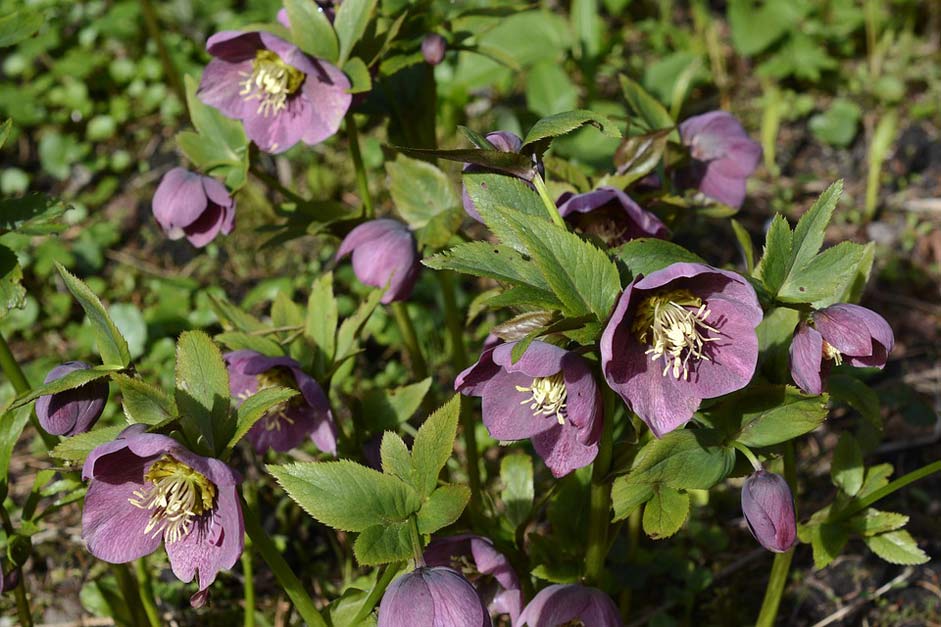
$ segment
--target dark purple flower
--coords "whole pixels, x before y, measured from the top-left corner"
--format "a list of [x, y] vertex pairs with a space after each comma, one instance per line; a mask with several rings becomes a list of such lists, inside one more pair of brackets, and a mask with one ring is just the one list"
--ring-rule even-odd
[[[506, 131], [497, 131], [486, 134], [486, 138], [498, 151], [519, 153], [522, 147], [522, 139], [514, 133]], [[462, 198], [463, 206], [468, 215], [478, 222], [483, 221], [473, 201], [467, 191], [466, 186], [462, 185]], [[511, 176], [515, 176], [529, 182], [532, 177], [519, 177], [515, 174], [473, 164], [464, 164], [462, 172], [467, 173], [488, 172], [501, 173]], [[534, 161], [536, 168], [542, 173], [543, 167], [541, 161]]]
[[738, 274], [695, 263], [676, 263], [643, 277], [638, 277], [624, 290], [602, 335], [600, 348], [603, 371], [608, 383], [659, 438], [690, 420], [703, 399], [724, 395], [744, 387], [754, 374], [758, 353], [758, 343], [755, 329], [762, 319], [762, 311], [752, 286]]
[[362, 283], [380, 288], [389, 287], [381, 299], [382, 303], [405, 300], [410, 296], [418, 277], [421, 267], [414, 237], [405, 224], [392, 219], [385, 218], [372, 220], [361, 224], [353, 229], [342, 242], [336, 254], [338, 260], [352, 253], [352, 261], [355, 274]]
[[557, 201], [560, 213], [567, 222], [583, 233], [596, 237], [609, 247], [618, 246], [632, 239], [644, 237], [665, 238], [669, 237], [669, 230], [655, 215], [643, 209], [621, 190], [606, 186], [587, 193], [575, 194], [568, 192], [561, 195]]
[[244, 547], [244, 523], [236, 485], [242, 480], [238, 473], [220, 460], [199, 456], [168, 436], [146, 432], [146, 425], [136, 424], [127, 428], [113, 441], [99, 446], [90, 453], [83, 466], [83, 478], [90, 481], [86, 495], [82, 519], [82, 535], [90, 552], [98, 558], [110, 563], [126, 563], [152, 553], [163, 542], [174, 574], [185, 583], [198, 576], [199, 591], [190, 599], [193, 605], [205, 603], [205, 593], [220, 570], [232, 568], [238, 560]]
[[421, 45], [422, 56], [426, 63], [434, 66], [440, 64], [444, 58], [446, 50], [446, 41], [441, 35], [434, 33], [428, 33], [423, 39]]
[[380, 604], [377, 627], [492, 627], [490, 616], [472, 585], [457, 572], [445, 567], [420, 567], [415, 570], [399, 577], [389, 585]]
[[238, 350], [223, 355], [228, 367], [231, 395], [239, 404], [263, 388], [278, 386], [298, 390], [300, 394], [268, 411], [249, 431], [246, 436], [258, 454], [270, 448], [279, 452], [284, 452], [299, 446], [309, 435], [320, 450], [332, 454], [336, 454], [337, 432], [327, 397], [319, 384], [302, 370], [298, 362], [289, 357], [270, 357], [251, 350]]
[[736, 118], [725, 111], [714, 111], [689, 118], [680, 124], [679, 130], [683, 143], [690, 148], [692, 164], [678, 173], [679, 183], [685, 187], [695, 187], [706, 196], [726, 205], [737, 208], [741, 206], [745, 198], [747, 178], [755, 171], [762, 157], [762, 147], [750, 138]]
[[246, 133], [264, 152], [274, 153], [286, 151], [299, 141], [312, 145], [319, 143], [336, 133], [351, 101], [349, 79], [337, 68], [328, 62], [308, 56], [291, 44], [267, 32], [224, 31], [210, 37], [206, 48], [214, 58], [205, 69], [197, 94], [202, 101], [218, 109], [226, 116], [243, 121]]
[[[71, 436], [86, 432], [96, 423], [103, 411], [109, 395], [109, 386], [106, 378], [102, 378], [89, 382], [82, 386], [54, 394], [39, 397], [35, 406], [36, 415], [43, 428], [50, 434]], [[46, 375], [44, 383], [48, 384], [61, 378], [74, 371], [90, 369], [90, 365], [81, 361], [70, 361], [54, 368]]]
[[476, 535], [466, 534], [435, 539], [425, 548], [424, 558], [427, 565], [432, 567], [439, 566], [450, 567], [464, 575], [475, 587], [493, 614], [508, 614], [514, 623], [522, 610], [523, 598], [519, 580], [509, 561], [502, 553], [498, 552], [490, 540]]
[[561, 477], [576, 469], [590, 464], [597, 455], [603, 417], [601, 397], [586, 360], [574, 353], [544, 342], [534, 341], [516, 363], [512, 363], [511, 352], [517, 342], [505, 343], [484, 351], [478, 362], [459, 374], [455, 382], [455, 389], [466, 395], [482, 397], [483, 421], [492, 437], [502, 441], [529, 439], [555, 477]]
[[796, 540], [796, 521], [793, 498], [789, 486], [782, 476], [759, 469], [744, 482], [741, 495], [742, 510], [746, 521], [755, 539], [765, 548], [774, 552], [785, 552], [793, 546]]
[[883, 368], [894, 345], [894, 334], [885, 319], [871, 310], [852, 304], [836, 304], [824, 309], [813, 312], [807, 320], [800, 323], [794, 336], [790, 349], [792, 379], [801, 389], [810, 394], [821, 394], [832, 366], [844, 363], [854, 366]]
[[167, 172], [162, 179], [153, 197], [152, 207], [155, 218], [168, 237], [175, 240], [185, 236], [195, 247], [204, 247], [220, 233], [228, 234], [233, 230], [235, 218], [235, 203], [225, 187], [215, 179], [190, 172], [178, 166]]
[[576, 584], [563, 585], [555, 584], [541, 590], [526, 607], [519, 618], [519, 622], [513, 622], [518, 627], [557, 627], [567, 625], [578, 625], [582, 627], [622, 627], [623, 623], [616, 607], [610, 597], [601, 590]]

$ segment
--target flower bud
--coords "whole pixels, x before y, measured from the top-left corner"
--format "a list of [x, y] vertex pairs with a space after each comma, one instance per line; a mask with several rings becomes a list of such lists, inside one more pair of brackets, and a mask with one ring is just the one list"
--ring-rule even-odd
[[[109, 387], [106, 379], [102, 378], [89, 382], [82, 386], [50, 395], [41, 396], [36, 402], [35, 409], [38, 421], [49, 434], [71, 436], [86, 432], [96, 423], [102, 413], [109, 394]], [[88, 369], [92, 366], [80, 361], [71, 361], [56, 367], [47, 374], [44, 383], [48, 384], [61, 378], [74, 371]]]
[[353, 268], [357, 277], [362, 283], [380, 288], [389, 287], [380, 302], [386, 304], [407, 299], [411, 293], [419, 274], [420, 266], [415, 238], [405, 225], [395, 220], [386, 218], [368, 221], [354, 228], [341, 243], [336, 256], [338, 260], [352, 253]]
[[378, 627], [492, 627], [491, 618], [474, 587], [456, 571], [445, 567], [421, 567], [398, 578], [390, 584], [384, 595], [379, 608]]
[[153, 197], [152, 206], [155, 218], [168, 237], [175, 240], [185, 236], [193, 246], [203, 247], [215, 238], [218, 233], [229, 234], [234, 227], [235, 211], [235, 203], [224, 186], [215, 179], [187, 171], [183, 168], [178, 167], [172, 169], [163, 177]]
[[538, 593], [527, 606], [514, 624], [519, 627], [558, 627], [564, 625], [578, 625], [584, 627], [621, 627], [623, 623], [616, 607], [610, 597], [604, 592], [595, 588], [575, 584], [561, 585], [549, 585]]
[[433, 66], [439, 64], [443, 60], [446, 50], [446, 41], [440, 34], [430, 33], [424, 36], [421, 46], [421, 51], [425, 62]]
[[742, 510], [751, 532], [757, 541], [768, 550], [775, 552], [786, 552], [794, 545], [796, 538], [796, 519], [793, 499], [789, 486], [783, 477], [760, 469], [745, 481], [742, 491]]

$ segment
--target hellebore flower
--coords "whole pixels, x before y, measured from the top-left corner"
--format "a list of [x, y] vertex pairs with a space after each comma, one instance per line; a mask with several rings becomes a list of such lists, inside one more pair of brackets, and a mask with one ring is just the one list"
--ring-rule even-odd
[[[520, 152], [522, 145], [522, 139], [514, 133], [507, 131], [497, 131], [486, 134], [486, 138], [499, 152], [516, 153]], [[464, 209], [469, 216], [478, 222], [483, 221], [473, 201], [467, 191], [466, 186], [462, 185], [462, 200]], [[532, 180], [532, 177], [520, 177], [516, 174], [474, 164], [464, 164], [462, 172], [467, 173], [490, 172], [502, 173], [519, 178], [528, 182]], [[536, 161], [534, 157], [534, 164], [537, 170], [541, 173], [544, 169], [541, 161]]]
[[519, 622], [513, 622], [518, 627], [557, 627], [565, 625], [578, 625], [582, 627], [622, 627], [623, 623], [616, 607], [610, 597], [601, 590], [575, 584], [564, 585], [556, 584], [541, 590], [526, 607], [519, 618]]
[[736, 209], [741, 206], [745, 198], [747, 178], [755, 171], [762, 157], [762, 147], [749, 137], [737, 119], [726, 111], [714, 111], [689, 118], [680, 124], [679, 131], [683, 143], [690, 148], [692, 164], [678, 173], [678, 182], [685, 187], [695, 187], [706, 196]]
[[[35, 410], [38, 419], [43, 428], [50, 434], [71, 436], [86, 432], [96, 423], [103, 411], [109, 395], [109, 386], [106, 379], [102, 378], [89, 382], [82, 386], [54, 394], [42, 396], [36, 401]], [[54, 368], [46, 375], [44, 383], [48, 384], [61, 378], [72, 372], [91, 368], [90, 364], [80, 361], [70, 361]]]
[[501, 553], [497, 551], [489, 539], [475, 535], [466, 534], [435, 539], [424, 550], [424, 559], [427, 565], [432, 567], [439, 566], [450, 567], [464, 575], [474, 586], [484, 602], [494, 614], [508, 614], [514, 623], [522, 610], [523, 598], [519, 580], [508, 559]]
[[666, 238], [669, 234], [667, 227], [653, 214], [643, 209], [621, 190], [606, 186], [587, 193], [579, 194], [563, 193], [557, 201], [559, 212], [566, 221], [583, 233], [594, 236], [610, 247], [618, 246], [630, 240], [643, 237]]
[[180, 167], [172, 169], [165, 174], [157, 188], [152, 201], [153, 213], [158, 223], [170, 239], [176, 240], [185, 236], [193, 246], [204, 247], [220, 233], [228, 234], [234, 229], [235, 213], [235, 203], [225, 187], [215, 179], [190, 172]]
[[136, 424], [127, 428], [113, 441], [99, 446], [90, 453], [83, 466], [83, 478], [89, 481], [82, 518], [82, 536], [93, 556], [110, 563], [126, 563], [152, 553], [163, 541], [174, 575], [186, 583], [198, 575], [199, 591], [191, 597], [191, 605], [198, 606], [205, 602], [209, 587], [220, 570], [232, 568], [238, 560], [244, 546], [244, 524], [236, 486], [242, 480], [238, 473], [220, 460], [199, 456], [168, 436], [146, 432], [146, 425]]
[[576, 354], [545, 342], [534, 341], [516, 363], [512, 363], [511, 352], [516, 342], [500, 344], [483, 352], [478, 362], [459, 374], [455, 382], [455, 389], [463, 394], [482, 397], [483, 421], [492, 437], [505, 441], [529, 438], [555, 477], [561, 477], [576, 469], [590, 464], [597, 455], [603, 417], [601, 397], [587, 362]]
[[602, 368], [608, 383], [659, 438], [690, 420], [703, 399], [724, 395], [744, 387], [754, 374], [758, 353], [758, 343], [755, 329], [762, 319], [762, 311], [752, 286], [738, 274], [695, 263], [676, 263], [643, 277], [638, 277], [624, 290], [602, 335], [600, 346]]
[[794, 381], [801, 389], [810, 394], [821, 394], [832, 366], [844, 363], [854, 366], [883, 368], [894, 345], [894, 334], [885, 319], [871, 310], [852, 304], [836, 304], [824, 309], [813, 312], [809, 318], [799, 324], [790, 348], [791, 374]]
[[248, 32], [224, 31], [211, 36], [207, 43], [207, 50], [215, 58], [206, 66], [197, 94], [203, 102], [216, 108], [228, 117], [242, 120], [248, 137], [265, 152], [281, 153], [300, 141], [313, 146], [336, 133], [351, 101], [349, 79], [337, 68], [328, 62], [308, 56], [291, 44], [267, 32]]
[[300, 445], [308, 434], [320, 450], [332, 454], [336, 453], [337, 433], [327, 397], [318, 383], [301, 369], [300, 364], [290, 357], [270, 357], [251, 350], [238, 350], [223, 355], [228, 367], [231, 395], [239, 404], [260, 390], [269, 387], [278, 386], [298, 390], [300, 394], [268, 411], [245, 435], [259, 454], [270, 448], [279, 452], [285, 452]]
[[352, 253], [352, 261], [355, 274], [362, 283], [380, 288], [388, 287], [380, 302], [386, 304], [407, 299], [411, 294], [421, 269], [415, 238], [405, 225], [393, 219], [384, 218], [368, 221], [354, 228], [341, 243], [336, 255], [337, 261]]
[[399, 577], [389, 585], [381, 601], [378, 616], [378, 627], [492, 627], [491, 619], [478, 594], [470, 583], [454, 570], [443, 567], [420, 567], [415, 570]]
[[421, 50], [424, 61], [433, 66], [441, 63], [444, 58], [446, 50], [446, 41], [441, 35], [434, 33], [428, 33], [423, 39], [421, 45]]
[[792, 494], [786, 481], [782, 476], [759, 469], [744, 482], [741, 495], [742, 510], [746, 521], [753, 536], [764, 548], [774, 552], [785, 552], [793, 546], [796, 540], [796, 519]]

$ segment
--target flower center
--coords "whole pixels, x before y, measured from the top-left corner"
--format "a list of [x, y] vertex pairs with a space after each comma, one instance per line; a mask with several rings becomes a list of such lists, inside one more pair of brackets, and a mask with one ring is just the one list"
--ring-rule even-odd
[[822, 353], [824, 358], [831, 360], [838, 366], [842, 364], [842, 355], [840, 351], [824, 340], [823, 343]]
[[132, 506], [153, 512], [143, 533], [153, 533], [154, 538], [163, 531], [165, 542], [174, 543], [189, 534], [193, 518], [204, 515], [212, 509], [216, 494], [216, 486], [203, 475], [169, 455], [164, 455], [150, 466], [144, 477], [149, 484], [140, 490], [135, 491], [129, 501]]
[[651, 355], [652, 360], [663, 359], [664, 365], [662, 375], [666, 376], [672, 369], [673, 378], [688, 380], [689, 361], [692, 356], [696, 360], [709, 360], [703, 351], [706, 342], [718, 339], [707, 337], [705, 331], [718, 332], [706, 322], [710, 312], [700, 298], [685, 289], [679, 289], [652, 295], [640, 303], [631, 329], [641, 343], [646, 343], [651, 347], [644, 353]]
[[239, 84], [243, 87], [239, 93], [247, 101], [259, 99], [258, 113], [266, 117], [273, 113], [277, 114], [286, 107], [287, 98], [298, 90], [303, 83], [306, 77], [304, 73], [283, 61], [275, 52], [268, 50], [259, 50], [252, 64], [252, 74], [241, 74], [247, 77]]
[[[259, 390], [274, 387], [280, 387], [292, 389], [297, 389], [296, 379], [290, 369], [282, 366], [278, 366], [258, 375]], [[298, 395], [287, 401], [282, 402], [269, 409], [264, 418], [265, 430], [270, 431], [280, 431], [283, 423], [294, 424], [294, 420], [286, 414], [288, 409], [302, 400], [302, 396]]]
[[555, 416], [560, 425], [565, 423], [565, 415], [567, 392], [563, 376], [561, 372], [549, 377], [535, 377], [530, 387], [514, 386], [518, 392], [530, 392], [530, 396], [519, 404], [529, 404], [534, 416], [542, 415], [547, 416]]

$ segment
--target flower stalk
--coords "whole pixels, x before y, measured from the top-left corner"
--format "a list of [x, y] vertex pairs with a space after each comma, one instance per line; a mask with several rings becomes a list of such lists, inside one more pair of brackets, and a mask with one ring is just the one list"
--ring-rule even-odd
[[345, 122], [348, 139], [350, 147], [350, 151], [355, 170], [355, 175], [361, 198], [363, 205], [363, 218], [367, 220], [375, 218], [375, 212], [368, 186], [368, 180], [364, 163], [362, 157], [357, 127], [352, 113], [348, 112], [345, 117]]
[[545, 183], [541, 175], [536, 171], [532, 182], [536, 189], [546, 208], [548, 215], [553, 223], [562, 228], [567, 228], [564, 219], [563, 219], [549, 193]]
[[[776, 618], [794, 554], [794, 547], [787, 551], [776, 554], [760, 611], [755, 627], [773, 627]], [[785, 443], [783, 460], [784, 464], [784, 476], [792, 492], [796, 494], [796, 465], [794, 444], [792, 440]], [[797, 505], [795, 501], [795, 518], [797, 514]]]
[[590, 490], [589, 520], [588, 527], [589, 534], [586, 555], [585, 577], [589, 583], [598, 583], [604, 570], [604, 564], [608, 548], [608, 531], [611, 503], [611, 484], [607, 476], [611, 465], [613, 449], [613, 417], [615, 409], [615, 397], [613, 391], [606, 387], [603, 389], [604, 405], [604, 417], [603, 428], [597, 456], [593, 463]]
[[138, 587], [138, 591], [143, 609], [150, 627], [160, 627], [162, 624], [160, 617], [159, 611], [156, 605], [150, 572], [147, 567], [145, 558], [141, 558], [135, 561], [135, 571]]
[[411, 361], [411, 368], [414, 376], [418, 379], [425, 379], [428, 375], [428, 371], [427, 364], [421, 349], [416, 331], [405, 302], [399, 301], [391, 303], [391, 309], [401, 334]]
[[402, 562], [393, 562], [383, 567], [376, 583], [370, 591], [356, 615], [351, 622], [351, 624], [359, 624], [366, 619], [380, 601], [386, 589], [401, 568]]

